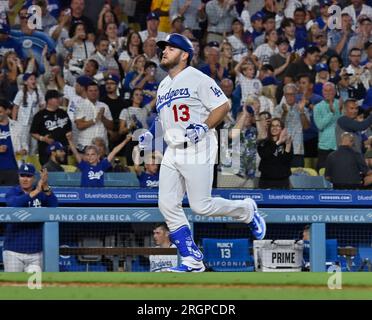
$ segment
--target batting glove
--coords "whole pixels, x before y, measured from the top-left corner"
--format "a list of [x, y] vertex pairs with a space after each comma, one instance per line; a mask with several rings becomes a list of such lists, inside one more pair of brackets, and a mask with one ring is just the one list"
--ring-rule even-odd
[[201, 124], [197, 124], [193, 123], [195, 124], [191, 124], [186, 128], [186, 132], [185, 136], [188, 137], [191, 142], [195, 144], [202, 140], [206, 134], [208, 132], [209, 128], [205, 123]]
[[145, 133], [140, 135], [138, 141], [139, 139], [139, 149], [142, 150], [151, 150], [152, 146], [152, 142], [153, 136], [150, 131], [146, 131]]

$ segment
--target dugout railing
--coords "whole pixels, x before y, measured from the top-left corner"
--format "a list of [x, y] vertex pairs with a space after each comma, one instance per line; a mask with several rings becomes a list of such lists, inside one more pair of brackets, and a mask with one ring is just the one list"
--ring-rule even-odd
[[[43, 222], [43, 228], [44, 272], [59, 272], [59, 255], [69, 253], [77, 254], [86, 253], [96, 253], [100, 250], [106, 250], [108, 254], [122, 255], [139, 254], [152, 254], [159, 251], [147, 251], [154, 249], [144, 248], [60, 248], [60, 223], [153, 223], [162, 222], [163, 218], [158, 208], [134, 207], [119, 208], [101, 207], [80, 208], [70, 207], [62, 207], [58, 208], [0, 208], [0, 223], [18, 223]], [[259, 210], [269, 224], [281, 225], [288, 224], [310, 224], [310, 259], [311, 271], [320, 272], [325, 271], [326, 253], [326, 224], [357, 224], [368, 225], [372, 233], [372, 210], [367, 208], [260, 208]], [[236, 223], [230, 218], [222, 217], [207, 217], [193, 214], [191, 209], [184, 208], [193, 231], [194, 224], [213, 223], [223, 223], [232, 224]]]

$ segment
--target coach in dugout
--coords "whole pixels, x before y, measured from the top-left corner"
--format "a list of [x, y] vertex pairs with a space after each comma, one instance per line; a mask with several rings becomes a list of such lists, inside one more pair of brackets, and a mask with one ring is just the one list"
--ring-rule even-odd
[[[43, 263], [42, 246], [42, 223], [7, 223], [5, 229], [3, 254], [4, 272], [27, 272], [32, 267], [36, 266], [42, 268]], [[10, 189], [6, 195], [6, 205], [9, 207], [57, 207], [58, 201], [52, 190], [48, 184], [48, 172], [44, 168], [40, 173], [40, 179], [34, 187], [36, 169], [32, 164], [26, 163], [20, 166], [18, 174], [19, 178], [19, 185]]]

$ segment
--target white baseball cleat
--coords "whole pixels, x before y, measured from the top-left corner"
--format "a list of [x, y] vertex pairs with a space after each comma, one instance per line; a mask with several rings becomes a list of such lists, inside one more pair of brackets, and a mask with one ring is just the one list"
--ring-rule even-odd
[[204, 272], [206, 268], [205, 267], [203, 263], [202, 264], [201, 262], [200, 267], [194, 267], [196, 266], [191, 267], [184, 264], [182, 264], [176, 267], [172, 267], [167, 269], [168, 272], [184, 273], [185, 272]]

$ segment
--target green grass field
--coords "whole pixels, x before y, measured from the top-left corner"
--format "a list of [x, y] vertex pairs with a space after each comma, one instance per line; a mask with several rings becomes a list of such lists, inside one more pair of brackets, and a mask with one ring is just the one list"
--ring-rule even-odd
[[326, 273], [212, 273], [214, 272], [184, 274], [162, 273], [123, 273], [43, 273], [42, 279], [43, 288], [39, 290], [32, 290], [27, 287], [28, 274], [14, 273], [0, 273], [0, 299], [96, 299], [153, 300], [157, 299], [164, 300], [187, 300], [210, 299], [214, 300], [247, 299], [372, 299], [372, 273], [342, 273], [342, 290], [330, 290], [327, 285], [330, 275]]

